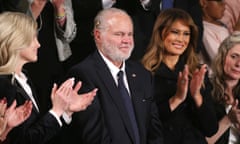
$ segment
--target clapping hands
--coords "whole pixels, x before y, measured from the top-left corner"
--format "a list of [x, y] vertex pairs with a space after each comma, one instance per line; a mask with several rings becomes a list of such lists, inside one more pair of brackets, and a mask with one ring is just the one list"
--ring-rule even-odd
[[229, 111], [228, 115], [227, 115], [231, 122], [232, 123], [233, 123], [235, 127], [239, 130], [240, 130], [240, 109], [238, 107], [239, 101], [237, 100], [235, 100], [230, 111]]
[[74, 79], [73, 78], [69, 78], [71, 79], [66, 80], [58, 89], [56, 84], [54, 84], [52, 91], [51, 97], [53, 106], [52, 109], [59, 117], [64, 113], [62, 112], [66, 112], [69, 114], [73, 114], [71, 113], [76, 112], [84, 110], [90, 105], [93, 100], [95, 95], [96, 95], [97, 89], [95, 89], [87, 93], [82, 94], [78, 94], [78, 92], [81, 87], [81, 82], [78, 82], [75, 87], [73, 87], [74, 83]]
[[0, 132], [1, 140], [4, 140], [9, 131], [13, 128], [17, 126], [23, 122], [30, 116], [32, 109], [32, 102], [30, 101], [25, 101], [25, 103], [17, 107], [16, 106], [17, 104], [15, 99], [14, 101], [8, 109], [7, 106], [6, 98], [5, 98], [1, 100], [0, 101]]
[[202, 86], [204, 81], [204, 77], [207, 70], [207, 66], [206, 65], [202, 65], [199, 69], [196, 69], [193, 73], [191, 78], [189, 82], [189, 70], [187, 65], [186, 64], [183, 71], [179, 73], [177, 85], [177, 89], [176, 96], [182, 103], [186, 98], [187, 96], [188, 88], [189, 88], [191, 95], [195, 102], [197, 106], [201, 106], [202, 102], [202, 97], [200, 93], [200, 90]]
[[96, 95], [97, 91], [97, 89], [96, 88], [91, 91], [87, 93], [81, 94], [79, 96], [78, 91], [80, 88], [82, 83], [80, 82], [79, 81], [73, 90], [70, 100], [69, 111], [74, 112], [85, 110], [87, 107], [88, 106], [90, 105], [93, 100], [95, 95]]

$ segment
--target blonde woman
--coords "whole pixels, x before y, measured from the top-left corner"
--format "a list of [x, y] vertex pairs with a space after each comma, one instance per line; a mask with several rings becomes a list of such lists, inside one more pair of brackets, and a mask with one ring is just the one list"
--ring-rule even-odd
[[[26, 100], [30, 100], [33, 104], [31, 116], [22, 124], [12, 129], [7, 138], [7, 140], [12, 144], [18, 143], [19, 144], [44, 144], [53, 138], [60, 130], [64, 121], [60, 121], [65, 112], [67, 116], [71, 116], [72, 113], [76, 111], [84, 110], [91, 102], [96, 93], [96, 89], [88, 93], [79, 96], [77, 92], [81, 86], [81, 83], [77, 83], [73, 89], [74, 79], [72, 78], [66, 80], [59, 88], [55, 83], [53, 86], [51, 95], [52, 107], [47, 113], [42, 115], [40, 114], [41, 110], [38, 103], [38, 98], [34, 90], [33, 84], [22, 67], [27, 63], [36, 62], [37, 60], [37, 52], [40, 45], [37, 39], [37, 25], [34, 19], [22, 13], [12, 12], [5, 12], [0, 15], [0, 90], [1, 95], [6, 96], [8, 104], [11, 104], [15, 98], [18, 105], [23, 104]], [[41, 72], [39, 72], [40, 76]]]

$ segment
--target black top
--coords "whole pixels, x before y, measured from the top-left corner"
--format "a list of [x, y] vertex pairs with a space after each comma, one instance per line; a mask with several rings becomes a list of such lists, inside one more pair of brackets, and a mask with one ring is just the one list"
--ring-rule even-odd
[[[42, 116], [41, 115], [33, 105], [33, 107], [32, 112], [29, 118], [24, 122], [20, 125], [16, 127], [11, 131], [7, 137], [7, 141], [11, 144], [44, 144], [50, 140], [53, 136], [55, 136], [60, 129], [60, 126], [54, 116], [48, 112]], [[0, 75], [0, 98], [6, 97], [9, 105], [13, 102], [15, 98], [17, 102], [17, 106], [23, 104], [26, 100], [30, 100], [30, 98], [22, 87], [18, 82], [16, 79], [13, 79], [13, 75]], [[30, 80], [28, 80], [28, 84], [29, 84], [33, 93], [33, 97], [34, 97], [38, 105], [38, 101]]]
[[196, 107], [195, 103], [190, 94], [190, 92], [188, 92], [186, 100], [182, 103], [171, 113], [169, 102], [170, 98], [175, 95], [177, 88], [177, 80], [179, 72], [183, 70], [185, 64], [184, 60], [180, 59], [181, 60], [177, 63], [174, 71], [170, 70], [163, 62], [157, 70], [154, 76], [155, 92], [155, 97], [157, 104], [159, 112], [160, 118], [162, 120], [164, 129], [163, 131], [164, 137], [164, 141], [168, 144], [202, 144], [206, 143], [205, 136], [211, 136], [217, 131], [218, 125], [214, 111], [212, 100], [210, 95], [211, 89], [209, 83], [208, 78], [205, 78], [205, 88], [200, 90], [203, 97], [203, 105], [199, 108]]

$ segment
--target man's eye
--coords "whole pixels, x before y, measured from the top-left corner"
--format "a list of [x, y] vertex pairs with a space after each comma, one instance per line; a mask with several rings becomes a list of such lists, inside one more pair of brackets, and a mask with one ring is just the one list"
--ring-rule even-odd
[[235, 59], [237, 56], [235, 55], [231, 55], [231, 58]]
[[116, 33], [113, 35], [120, 36], [122, 35], [120, 33]]

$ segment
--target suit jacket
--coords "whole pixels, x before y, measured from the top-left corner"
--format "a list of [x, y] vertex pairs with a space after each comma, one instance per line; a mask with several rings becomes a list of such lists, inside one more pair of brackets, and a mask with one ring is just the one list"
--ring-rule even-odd
[[163, 128], [164, 140], [167, 144], [205, 144], [207, 143], [205, 139], [206, 136], [211, 136], [217, 132], [218, 124], [211, 97], [211, 86], [207, 77], [205, 77], [204, 86], [201, 90], [201, 94], [203, 97], [203, 102], [201, 107], [197, 108], [195, 103], [191, 96], [188, 90], [187, 98], [173, 111], [171, 111], [169, 103], [169, 99], [175, 95], [177, 90], [177, 81], [179, 72], [183, 70], [185, 63], [182, 57], [175, 67], [174, 71], [170, 70], [163, 62], [160, 66], [156, 71], [154, 77], [155, 83], [154, 81], [155, 87], [155, 97], [159, 111], [159, 114], [163, 124]]
[[[20, 125], [14, 128], [9, 134], [7, 138], [7, 142], [8, 141], [12, 144], [44, 144], [54, 136], [60, 129], [60, 127], [56, 119], [52, 114], [48, 113], [42, 116], [41, 115], [37, 110], [36, 107], [33, 106], [32, 112], [29, 118], [24, 122]], [[19, 105], [23, 104], [26, 100], [30, 100], [29, 96], [27, 94], [21, 86], [17, 81], [17, 80], [13, 78], [13, 75], [0, 75], [0, 96], [1, 98], [5, 96], [7, 98], [8, 104], [9, 106], [13, 101], [15, 99], [17, 100], [17, 104]], [[36, 95], [32, 87], [32, 85], [30, 81], [28, 81], [32, 89], [33, 93], [33, 95], [37, 103], [38, 103]]]
[[[106, 144], [110, 143], [115, 144], [135, 144], [132, 131], [126, 109], [120, 95], [120, 93], [110, 72], [107, 66], [98, 52], [96, 51], [82, 62], [72, 68], [68, 74], [68, 77], [75, 77], [76, 80], [81, 80], [83, 84], [83, 89], [90, 90], [95, 87], [98, 88], [98, 92], [93, 104], [88, 107], [86, 111], [77, 113], [73, 116], [73, 120], [68, 132], [67, 133], [72, 137], [67, 139], [72, 144], [76, 143], [91, 144], [99, 144], [101, 143]], [[152, 97], [152, 83], [151, 74], [147, 71], [139, 64], [128, 61], [126, 64], [126, 72], [134, 109], [141, 139], [141, 144], [154, 144], [152, 143], [161, 144], [162, 142], [160, 123], [157, 110]]]

